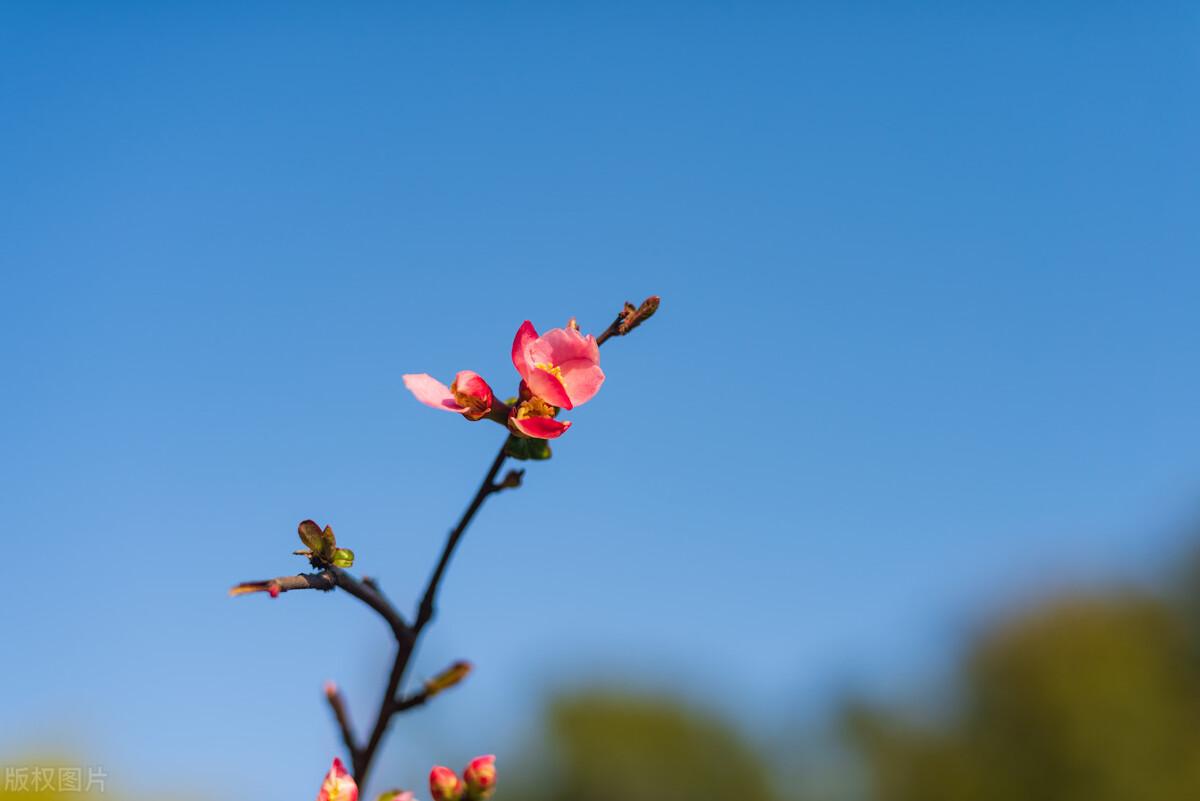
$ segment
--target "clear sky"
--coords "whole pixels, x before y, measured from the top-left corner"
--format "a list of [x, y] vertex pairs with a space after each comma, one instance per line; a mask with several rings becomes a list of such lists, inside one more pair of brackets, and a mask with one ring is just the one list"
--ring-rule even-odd
[[1174, 552], [1200, 477], [1200, 334], [1200, 24], [1187, 3], [580, 3], [6, 3], [0, 6], [0, 502], [6, 533], [0, 763], [53, 750], [105, 765], [113, 789], [247, 799], [309, 798], [338, 743], [319, 689], [327, 677], [344, 684], [360, 726], [378, 694], [390, 652], [379, 620], [341, 594], [228, 599], [231, 583], [299, 570], [295, 524], [307, 516], [329, 524], [406, 609], [503, 434], [417, 405], [399, 376], [476, 369], [503, 392], [517, 382], [507, 352], [520, 321], [601, 329], [624, 300], [662, 294], [660, 317], [602, 352], [608, 383], [520, 491], [490, 500], [451, 569], [439, 618], [415, 667], [420, 677], [461, 656], [478, 665], [470, 684], [396, 725], [378, 776], [415, 785], [434, 758], [457, 765], [474, 753], [514, 754], [546, 688], [602, 676], [686, 689], [768, 733], [823, 705], [847, 682], [891, 686], [936, 667], [966, 629], [995, 605], [1068, 581], [1144, 572]]

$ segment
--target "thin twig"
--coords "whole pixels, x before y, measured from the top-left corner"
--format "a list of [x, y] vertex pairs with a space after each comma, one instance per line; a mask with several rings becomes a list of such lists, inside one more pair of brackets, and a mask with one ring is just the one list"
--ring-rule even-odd
[[451, 532], [444, 547], [438, 563], [430, 579], [422, 599], [413, 628], [418, 634], [433, 617], [435, 600], [440, 584], [450, 560], [462, 536], [487, 497], [497, 491], [495, 480], [507, 457], [506, 448], [507, 441], [501, 447], [469, 505], [457, 525]]
[[267, 592], [273, 596], [286, 592], [295, 590], [312, 589], [324, 591], [331, 591], [337, 584], [337, 580], [331, 569], [315, 573], [284, 576], [264, 581], [244, 582], [230, 589], [229, 594], [235, 596], [258, 592]]
[[352, 762], [358, 758], [359, 749], [356, 743], [344, 698], [334, 682], [327, 682], [325, 689], [326, 698], [333, 712], [347, 750], [351, 757]]

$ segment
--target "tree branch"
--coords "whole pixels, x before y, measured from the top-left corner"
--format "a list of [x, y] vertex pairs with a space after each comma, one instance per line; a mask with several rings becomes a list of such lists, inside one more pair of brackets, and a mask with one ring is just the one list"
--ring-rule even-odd
[[454, 551], [470, 523], [488, 496], [500, 489], [494, 482], [507, 457], [506, 450], [507, 439], [501, 447], [474, 496], [455, 528], [451, 532], [445, 544], [441, 556], [425, 590], [413, 628], [418, 634], [433, 617], [435, 600], [440, 584]]
[[[396, 714], [422, 705], [439, 692], [461, 681], [471, 667], [462, 661], [414, 694], [402, 697], [400, 691], [407, 668], [415, 651], [421, 633], [434, 617], [438, 592], [450, 562], [464, 534], [487, 498], [496, 492], [520, 486], [524, 470], [510, 470], [500, 482], [497, 478], [507, 458], [507, 438], [484, 476], [472, 499], [448, 537], [422, 596], [414, 622], [410, 625], [382, 593], [377, 583], [369, 578], [356, 579], [342, 569], [330, 566], [318, 572], [240, 584], [230, 591], [231, 596], [266, 591], [273, 597], [290, 590], [313, 589], [328, 591], [338, 586], [367, 605], [384, 619], [396, 640], [396, 650], [388, 681], [370, 735], [365, 743], [359, 746], [353, 733], [345, 701], [337, 687], [331, 681], [326, 687], [326, 695], [352, 763], [354, 777], [360, 788], [365, 786], [367, 776], [392, 717]], [[650, 296], [638, 308], [627, 302], [614, 321], [595, 339], [598, 346], [614, 336], [624, 336], [654, 314], [659, 304], [658, 296]], [[500, 404], [489, 417], [507, 426], [508, 407]]]
[[230, 589], [229, 594], [235, 596], [258, 592], [267, 592], [274, 597], [281, 593], [294, 590], [313, 589], [324, 591], [330, 591], [338, 584], [332, 568], [317, 573], [301, 574], [289, 576], [284, 576], [264, 581], [244, 582]]
[[356, 743], [344, 698], [336, 685], [331, 681], [326, 683], [325, 688], [326, 698], [333, 712], [344, 742], [352, 761], [358, 759], [359, 749]]

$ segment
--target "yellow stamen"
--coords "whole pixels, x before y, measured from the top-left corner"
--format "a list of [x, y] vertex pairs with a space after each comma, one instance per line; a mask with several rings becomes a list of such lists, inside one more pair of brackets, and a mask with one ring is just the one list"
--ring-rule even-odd
[[552, 374], [561, 380], [562, 378], [560, 367], [547, 362], [542, 363], [536, 363], [535, 367], [544, 371]]

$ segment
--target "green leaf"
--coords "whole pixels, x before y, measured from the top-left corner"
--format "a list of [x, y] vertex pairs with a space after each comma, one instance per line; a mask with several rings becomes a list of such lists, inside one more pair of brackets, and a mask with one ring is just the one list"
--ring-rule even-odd
[[348, 568], [352, 566], [354, 561], [354, 554], [352, 550], [343, 548], [338, 548], [333, 551], [331, 561], [334, 566], [341, 568]]
[[299, 524], [298, 531], [300, 539], [308, 549], [316, 553], [320, 553], [322, 549], [323, 539], [320, 527], [313, 520], [304, 520]]
[[327, 560], [332, 560], [336, 547], [336, 537], [331, 527], [327, 525], [321, 534], [322, 541], [318, 553]]

